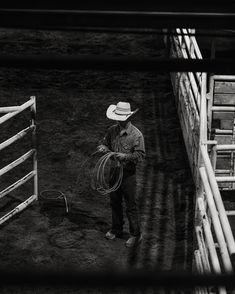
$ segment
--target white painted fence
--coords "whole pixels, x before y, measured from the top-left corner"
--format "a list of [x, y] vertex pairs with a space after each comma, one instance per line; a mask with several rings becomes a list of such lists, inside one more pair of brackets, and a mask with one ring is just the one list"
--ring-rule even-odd
[[[208, 131], [208, 123], [211, 123], [210, 106], [208, 102], [207, 77], [207, 73], [196, 73], [189, 72], [185, 73], [171, 73], [172, 81], [177, 107], [189, 160], [196, 188], [195, 215], [195, 243], [194, 260], [195, 270], [199, 273], [203, 274], [208, 273], [229, 273], [233, 272], [233, 267], [232, 263], [235, 257], [235, 243], [233, 235], [218, 185], [219, 181], [235, 180], [235, 177], [216, 177], [215, 173], [216, 151], [222, 148], [229, 150], [235, 150], [235, 145], [217, 145], [217, 142], [209, 140]], [[176, 33], [170, 39], [170, 57], [190, 59], [201, 59], [202, 55], [194, 35], [194, 30], [186, 29], [176, 29]], [[210, 289], [201, 288], [197, 288], [197, 293], [210, 293]], [[224, 293], [228, 291], [224, 288], [219, 288], [217, 292]], [[208, 151], [211, 146], [213, 147], [212, 152]], [[232, 111], [230, 106], [229, 111]]]
[[24, 162], [29, 158], [33, 157], [33, 166], [32, 170], [26, 175], [0, 192], [0, 199], [7, 196], [8, 194], [32, 179], [34, 180], [34, 189], [32, 195], [13, 209], [0, 218], [0, 225], [6, 221], [16, 214], [24, 209], [30, 204], [38, 198], [38, 184], [37, 161], [36, 138], [36, 126], [35, 122], [36, 116], [36, 100], [35, 96], [31, 96], [30, 100], [20, 106], [4, 107], [0, 107], [0, 113], [3, 113], [4, 115], [0, 117], [0, 125], [22, 112], [30, 108], [31, 115], [31, 119], [30, 126], [22, 130], [18, 133], [0, 144], [0, 151], [4, 149], [12, 144], [17, 141], [21, 139], [30, 132], [32, 133], [33, 148], [14, 161], [0, 169], [0, 177]]

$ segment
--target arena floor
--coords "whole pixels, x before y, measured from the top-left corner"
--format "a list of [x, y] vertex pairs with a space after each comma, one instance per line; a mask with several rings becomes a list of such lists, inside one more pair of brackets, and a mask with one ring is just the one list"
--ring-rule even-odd
[[[125, 72], [41, 70], [0, 69], [0, 95], [1, 107], [21, 104], [27, 101], [31, 95], [35, 95], [37, 100], [37, 128], [39, 191], [39, 200], [1, 227], [0, 250], [0, 259], [2, 268], [19, 269], [101, 270], [110, 267], [123, 269], [130, 268], [155, 268], [168, 271], [191, 270], [193, 246], [193, 211], [194, 189], [173, 96], [169, 73], [164, 71], [160, 72]], [[144, 133], [147, 156], [145, 162], [138, 169], [138, 190], [143, 238], [141, 245], [133, 251], [124, 246], [128, 234], [126, 223], [126, 238], [108, 242], [104, 237], [105, 232], [110, 228], [111, 218], [108, 196], [100, 196], [89, 189], [89, 176], [96, 159], [90, 156], [96, 149], [98, 143], [111, 123], [104, 115], [108, 106], [119, 101], [129, 101], [133, 108], [141, 109], [131, 121]], [[11, 54], [38, 54], [44, 53], [69, 54], [106, 54], [114, 56], [129, 55], [141, 55], [159, 57], [164, 56], [165, 50], [161, 37], [153, 35], [143, 35], [92, 33], [6, 30], [0, 30], [1, 52]], [[88, 288], [81, 290], [73, 288], [37, 287], [32, 288], [25, 286], [21, 288], [8, 287], [3, 289], [3, 293], [108, 293], [101, 289]], [[1, 153], [1, 167], [23, 154], [30, 144], [30, 136]], [[2, 214], [29, 196], [32, 190], [31, 185], [27, 185], [2, 200]], [[25, 125], [29, 118], [27, 114], [22, 115], [3, 126], [1, 132], [3, 140]], [[25, 174], [31, 163], [29, 162], [3, 177], [0, 186], [4, 187]], [[65, 195], [68, 202], [68, 213], [62, 198], [51, 200], [46, 199], [46, 190], [54, 189]], [[126, 293], [123, 289], [118, 292]]]

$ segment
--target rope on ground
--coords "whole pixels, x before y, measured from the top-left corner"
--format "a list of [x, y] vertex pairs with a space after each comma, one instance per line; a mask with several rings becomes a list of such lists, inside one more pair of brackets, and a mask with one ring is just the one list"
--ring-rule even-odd
[[[105, 153], [97, 162], [95, 167], [91, 184], [91, 187], [95, 190], [102, 195], [106, 195], [117, 190], [120, 186], [122, 182], [123, 176], [123, 166], [118, 160], [115, 156], [116, 152], [109, 152]], [[108, 169], [110, 164], [113, 166], [113, 171], [111, 175], [110, 174]], [[107, 171], [110, 176], [108, 182], [107, 181], [105, 176], [107, 173]]]
[[64, 193], [63, 193], [59, 190], [51, 189], [49, 190], [45, 190], [41, 191], [40, 195], [43, 199], [48, 200], [54, 200], [63, 198], [64, 200], [66, 211], [67, 214], [69, 210], [68, 208], [68, 204], [67, 199]]

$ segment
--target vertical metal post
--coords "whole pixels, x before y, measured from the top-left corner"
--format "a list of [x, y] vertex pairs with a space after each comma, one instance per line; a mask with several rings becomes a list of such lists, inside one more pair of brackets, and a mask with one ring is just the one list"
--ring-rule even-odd
[[[207, 110], [206, 87], [207, 77], [206, 73], [202, 73], [201, 78], [201, 84], [200, 111], [199, 120], [200, 118], [199, 135], [198, 158], [197, 162], [198, 168], [197, 167], [196, 181], [196, 198], [204, 198], [204, 190], [202, 181], [200, 176], [199, 169], [202, 166], [204, 166], [204, 163], [202, 159], [200, 146], [206, 142], [207, 138]], [[195, 221], [196, 223], [200, 223], [200, 215], [198, 205], [196, 200], [195, 211]]]
[[207, 104], [206, 89], [207, 79], [207, 75], [206, 73], [202, 73], [202, 78], [201, 95], [200, 114], [200, 144], [202, 144], [206, 142], [207, 140]]
[[216, 146], [215, 144], [212, 148], [211, 153], [211, 161], [212, 167], [215, 173], [216, 169], [217, 154], [217, 151]]
[[32, 144], [34, 149], [33, 162], [33, 169], [35, 173], [34, 178], [34, 194], [36, 197], [36, 201], [38, 198], [38, 179], [37, 162], [37, 152], [36, 135], [36, 98], [35, 96], [31, 96], [30, 99], [33, 100], [33, 103], [31, 107], [31, 126], [33, 126], [32, 137]]
[[200, 146], [206, 142], [207, 140], [207, 102], [206, 93], [207, 77], [206, 73], [202, 73], [201, 78], [202, 78], [201, 83], [201, 89], [200, 114], [199, 119], [200, 117], [199, 136], [198, 156], [198, 160], [197, 187], [197, 195], [202, 195], [203, 193], [202, 185], [199, 173], [199, 168], [204, 165], [201, 155]]
[[[234, 163], [235, 159], [234, 152], [235, 151], [231, 150], [231, 170], [230, 175], [233, 176], [235, 175], [235, 161]], [[232, 144], [235, 144], [235, 119], [234, 117], [233, 124], [233, 129], [232, 140]], [[231, 189], [235, 189], [235, 183], [232, 183], [231, 185]]]

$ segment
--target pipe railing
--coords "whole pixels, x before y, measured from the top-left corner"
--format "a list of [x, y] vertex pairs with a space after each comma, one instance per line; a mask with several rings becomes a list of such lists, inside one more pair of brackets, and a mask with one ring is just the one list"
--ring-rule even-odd
[[[198, 152], [198, 161], [194, 163], [199, 173], [193, 173], [194, 179], [196, 186], [196, 209], [195, 213], [196, 219], [195, 228], [196, 246], [194, 254], [196, 268], [199, 273], [229, 273], [233, 272], [233, 263], [235, 256], [235, 243], [232, 231], [219, 189], [218, 182], [225, 181], [235, 181], [235, 177], [216, 177], [214, 172], [216, 163], [216, 155], [217, 151], [235, 150], [235, 145], [219, 145], [214, 141], [209, 141], [207, 130], [208, 126], [207, 83], [207, 77], [206, 73], [186, 73], [184, 79], [188, 80], [189, 87], [185, 90], [187, 94], [187, 99], [191, 99], [190, 103], [198, 114], [199, 120], [199, 140], [197, 148]], [[172, 38], [177, 57], [188, 59], [203, 59], [195, 38], [196, 37], [186, 34], [191, 32], [187, 29], [176, 29], [179, 36]], [[235, 111], [232, 107], [219, 107], [214, 106], [212, 110], [225, 111]], [[211, 149], [211, 160], [207, 149], [208, 144], [213, 145]], [[200, 288], [198, 292], [209, 293], [209, 289], [204, 288]], [[226, 288], [218, 288], [219, 293], [226, 293]], [[184, 95], [178, 95], [180, 99], [184, 99]], [[180, 83], [179, 88], [182, 87], [182, 83]]]
[[4, 197], [33, 178], [34, 180], [34, 191], [32, 195], [9, 212], [0, 218], [0, 224], [5, 222], [17, 213], [21, 211], [38, 198], [38, 185], [37, 162], [36, 137], [36, 127], [35, 123], [36, 113], [36, 100], [35, 96], [31, 96], [30, 100], [20, 106], [6, 107], [0, 107], [0, 113], [6, 113], [0, 119], [0, 125], [25, 110], [30, 108], [31, 118], [30, 126], [22, 130], [15, 135], [0, 144], [0, 151], [21, 139], [31, 132], [32, 136], [33, 148], [12, 162], [0, 169], [0, 177], [12, 170], [17, 166], [23, 163], [31, 157], [33, 157], [33, 169], [29, 173], [0, 192], [0, 199]]
[[[185, 59], [202, 59], [202, 56], [199, 48], [196, 41], [195, 36], [190, 35], [192, 34], [190, 29], [183, 29], [177, 28], [176, 31], [178, 34], [178, 42], [181, 48], [182, 57]], [[189, 84], [191, 92], [192, 90], [194, 100], [197, 107], [198, 112], [199, 112], [200, 106], [201, 86], [202, 74], [198, 72], [187, 72], [187, 74], [188, 78], [190, 82]]]

